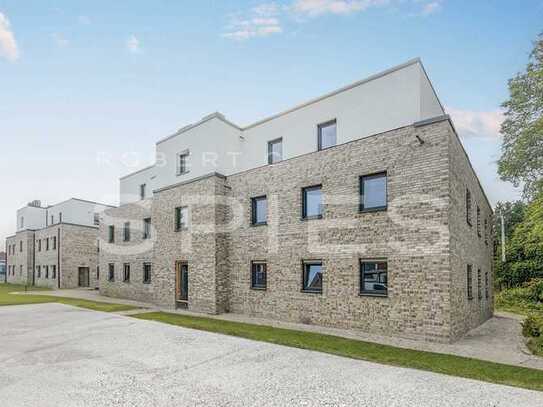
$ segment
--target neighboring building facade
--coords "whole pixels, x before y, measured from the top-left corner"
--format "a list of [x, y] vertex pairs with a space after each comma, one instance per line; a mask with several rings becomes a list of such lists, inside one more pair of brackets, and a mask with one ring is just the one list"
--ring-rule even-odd
[[98, 287], [98, 226], [100, 213], [111, 206], [73, 198], [59, 204], [46, 207], [42, 207], [39, 201], [32, 202], [17, 212], [17, 234], [6, 239], [7, 261], [6, 281], [9, 283], [31, 285], [54, 288]]
[[6, 253], [4, 252], [0, 252], [0, 282], [4, 282], [6, 277]]
[[121, 178], [121, 207], [105, 209], [100, 220], [100, 290], [105, 295], [148, 301], [170, 308], [178, 307], [205, 313], [235, 312], [252, 316], [346, 328], [433, 341], [452, 341], [489, 318], [493, 314], [491, 218], [493, 212], [448, 116], [447, 117], [419, 60], [412, 61], [244, 128], [232, 124], [217, 112], [156, 143], [157, 164]]

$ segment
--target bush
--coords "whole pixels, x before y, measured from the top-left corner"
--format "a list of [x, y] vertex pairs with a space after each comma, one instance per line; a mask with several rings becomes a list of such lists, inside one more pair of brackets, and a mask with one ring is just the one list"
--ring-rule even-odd
[[533, 337], [538, 338], [543, 335], [543, 316], [534, 314], [530, 314], [524, 321], [522, 325], [522, 332], [525, 337]]
[[496, 296], [496, 305], [499, 309], [525, 314], [531, 312], [538, 311], [543, 312], [543, 279], [534, 279], [519, 287], [502, 290]]

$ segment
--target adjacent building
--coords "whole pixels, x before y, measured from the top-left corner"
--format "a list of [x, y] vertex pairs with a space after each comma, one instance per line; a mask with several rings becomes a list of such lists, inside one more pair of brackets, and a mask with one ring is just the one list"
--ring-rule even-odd
[[6, 253], [4, 252], [0, 252], [0, 282], [4, 282], [6, 277]]
[[17, 234], [6, 238], [7, 265], [6, 281], [10, 283], [55, 288], [98, 287], [99, 270], [98, 265], [98, 234], [100, 213], [112, 206], [73, 198], [55, 205], [42, 206], [40, 201], [34, 201], [17, 211]]
[[[354, 329], [374, 333], [437, 341], [452, 341], [489, 318], [493, 314], [491, 218], [492, 209], [449, 118], [446, 114], [420, 61], [416, 59], [242, 128], [216, 112], [155, 143], [157, 163], [120, 179], [120, 207], [106, 208], [100, 215], [99, 287], [104, 295], [148, 301], [168, 308], [182, 308], [210, 314], [233, 312], [257, 317]], [[32, 259], [23, 248], [35, 244], [36, 232], [21, 230], [11, 244], [13, 272], [24, 278], [24, 273], [33, 269]]]

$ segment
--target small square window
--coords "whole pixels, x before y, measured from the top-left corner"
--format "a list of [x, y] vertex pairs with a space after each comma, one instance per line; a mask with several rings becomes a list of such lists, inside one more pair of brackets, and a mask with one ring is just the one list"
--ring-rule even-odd
[[322, 293], [323, 287], [322, 261], [303, 261], [303, 268], [302, 291], [306, 292], [315, 293]]
[[143, 239], [149, 239], [151, 236], [151, 218], [147, 218], [143, 220]]
[[283, 160], [283, 155], [282, 138], [279, 138], [268, 142], [268, 164], [273, 164], [279, 162]]
[[126, 241], [130, 241], [130, 222], [126, 222], [124, 223], [123, 232], [123, 240]]
[[189, 168], [188, 163], [189, 152], [182, 152], [184, 153], [179, 153], [177, 156], [177, 175], [180, 175], [185, 174], [189, 172]]
[[108, 242], [110, 243], [114, 243], [115, 239], [115, 229], [114, 225], [109, 225], [108, 230]]
[[126, 263], [125, 262], [123, 269], [123, 282], [129, 282], [130, 280], [130, 264]]
[[322, 206], [322, 188], [321, 184], [316, 186], [308, 187], [302, 189], [302, 219], [322, 218], [323, 209]]
[[263, 225], [267, 224], [267, 198], [265, 195], [260, 197], [252, 198], [251, 200], [252, 212], [251, 219], [252, 225]]
[[179, 207], [175, 208], [175, 230], [178, 231], [189, 228], [188, 227], [188, 208], [189, 207], [185, 206], [183, 207]]
[[267, 287], [267, 267], [266, 262], [260, 261], [253, 261], [251, 264], [251, 288], [256, 289], [265, 290]]
[[115, 281], [115, 268], [114, 263], [110, 263], [108, 266], [108, 281], [112, 282]]
[[143, 283], [148, 284], [152, 283], [151, 282], [151, 275], [152, 267], [151, 263], [144, 263], [143, 266]]
[[360, 295], [368, 294], [373, 295], [388, 296], [388, 271], [387, 262], [382, 260], [370, 261], [364, 260], [360, 262]]
[[324, 123], [318, 125], [318, 151], [335, 146], [337, 141], [336, 138], [336, 121], [335, 119], [328, 122]]
[[372, 211], [387, 210], [387, 176], [386, 172], [376, 174], [368, 175], [360, 177], [360, 211]]

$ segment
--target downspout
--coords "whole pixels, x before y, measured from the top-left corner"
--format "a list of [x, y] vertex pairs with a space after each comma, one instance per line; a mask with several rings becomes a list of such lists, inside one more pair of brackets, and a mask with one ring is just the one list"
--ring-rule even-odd
[[61, 286], [60, 282], [61, 278], [61, 267], [60, 260], [61, 242], [60, 237], [61, 235], [60, 230], [60, 226], [57, 230], [57, 286], [60, 290]]

